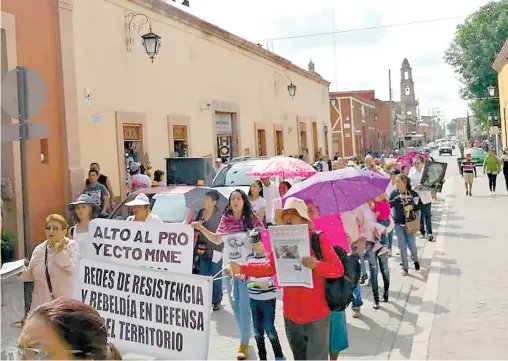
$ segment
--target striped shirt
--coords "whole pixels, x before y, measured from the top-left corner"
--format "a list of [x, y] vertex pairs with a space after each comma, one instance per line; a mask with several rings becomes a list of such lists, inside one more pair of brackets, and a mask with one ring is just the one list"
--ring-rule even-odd
[[461, 166], [462, 164], [462, 168], [463, 172], [468, 173], [476, 173], [475, 162], [466, 160], [463, 160]]
[[[264, 289], [260, 288], [248, 287], [250, 299], [261, 300], [267, 300], [271, 299], [276, 298], [277, 294], [277, 288], [274, 281], [273, 277], [262, 277], [258, 278], [254, 277], [249, 277], [248, 282], [248, 286], [251, 282], [254, 283], [268, 283], [268, 288]], [[247, 257], [247, 264], [258, 263], [263, 263], [267, 262], [266, 254], [262, 255], [257, 255], [253, 253]]]

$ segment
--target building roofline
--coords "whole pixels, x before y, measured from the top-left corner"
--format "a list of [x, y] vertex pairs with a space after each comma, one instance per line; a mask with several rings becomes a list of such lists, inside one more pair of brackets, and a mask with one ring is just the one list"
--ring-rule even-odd
[[360, 97], [352, 96], [345, 96], [343, 97], [338, 97], [335, 99], [341, 100], [345, 99], [347, 100], [351, 99], [361, 104], [371, 108], [376, 108], [374, 102], [372, 102], [366, 99]]
[[340, 96], [340, 94], [354, 94], [363, 93], [374, 92], [375, 94], [375, 89], [369, 89], [367, 90], [357, 90], [345, 91], [341, 91], [329, 92], [330, 96]]
[[496, 57], [496, 58], [492, 66], [492, 67], [497, 73], [501, 72], [502, 68], [506, 65], [508, 64], [508, 36], [503, 46]]
[[230, 44], [252, 53], [271, 62], [317, 82], [321, 84], [329, 86], [330, 82], [292, 63], [288, 60], [249, 41], [229, 32], [193, 15], [181, 10], [174, 6], [161, 0], [127, 0], [130, 2], [149, 9], [163, 16], [186, 25]]

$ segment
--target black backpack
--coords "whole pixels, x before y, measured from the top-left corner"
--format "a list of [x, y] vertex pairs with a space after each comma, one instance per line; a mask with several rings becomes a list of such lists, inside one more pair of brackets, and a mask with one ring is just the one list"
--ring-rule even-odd
[[[360, 265], [360, 258], [357, 254], [348, 255], [346, 251], [336, 245], [332, 247], [340, 259], [344, 267], [344, 276], [334, 279], [326, 279], [325, 290], [325, 296], [329, 307], [331, 311], [342, 311], [346, 309], [353, 300], [353, 290], [358, 284], [361, 270]], [[311, 238], [312, 244], [312, 248], [318, 260], [323, 260], [323, 256], [320, 243], [320, 232], [314, 232]]]

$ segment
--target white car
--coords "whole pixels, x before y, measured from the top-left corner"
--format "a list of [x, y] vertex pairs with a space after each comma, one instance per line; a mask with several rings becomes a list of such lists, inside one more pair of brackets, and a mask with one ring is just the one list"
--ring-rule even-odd
[[442, 143], [439, 147], [439, 153], [440, 157], [442, 154], [448, 154], [451, 156], [453, 155], [453, 151], [452, 146], [448, 143]]

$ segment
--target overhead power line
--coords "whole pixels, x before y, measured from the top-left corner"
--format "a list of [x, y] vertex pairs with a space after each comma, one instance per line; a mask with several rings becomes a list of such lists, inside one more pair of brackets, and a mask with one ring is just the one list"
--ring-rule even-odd
[[391, 24], [376, 26], [361, 28], [349, 29], [343, 30], [309, 34], [281, 37], [265, 39], [260, 41], [267, 41], [286, 40], [304, 38], [323, 36], [330, 35], [363, 31], [388, 28], [407, 26], [445, 21], [447, 21], [466, 17], [464, 16], [452, 16], [454, 17], [437, 18], [403, 23]]

